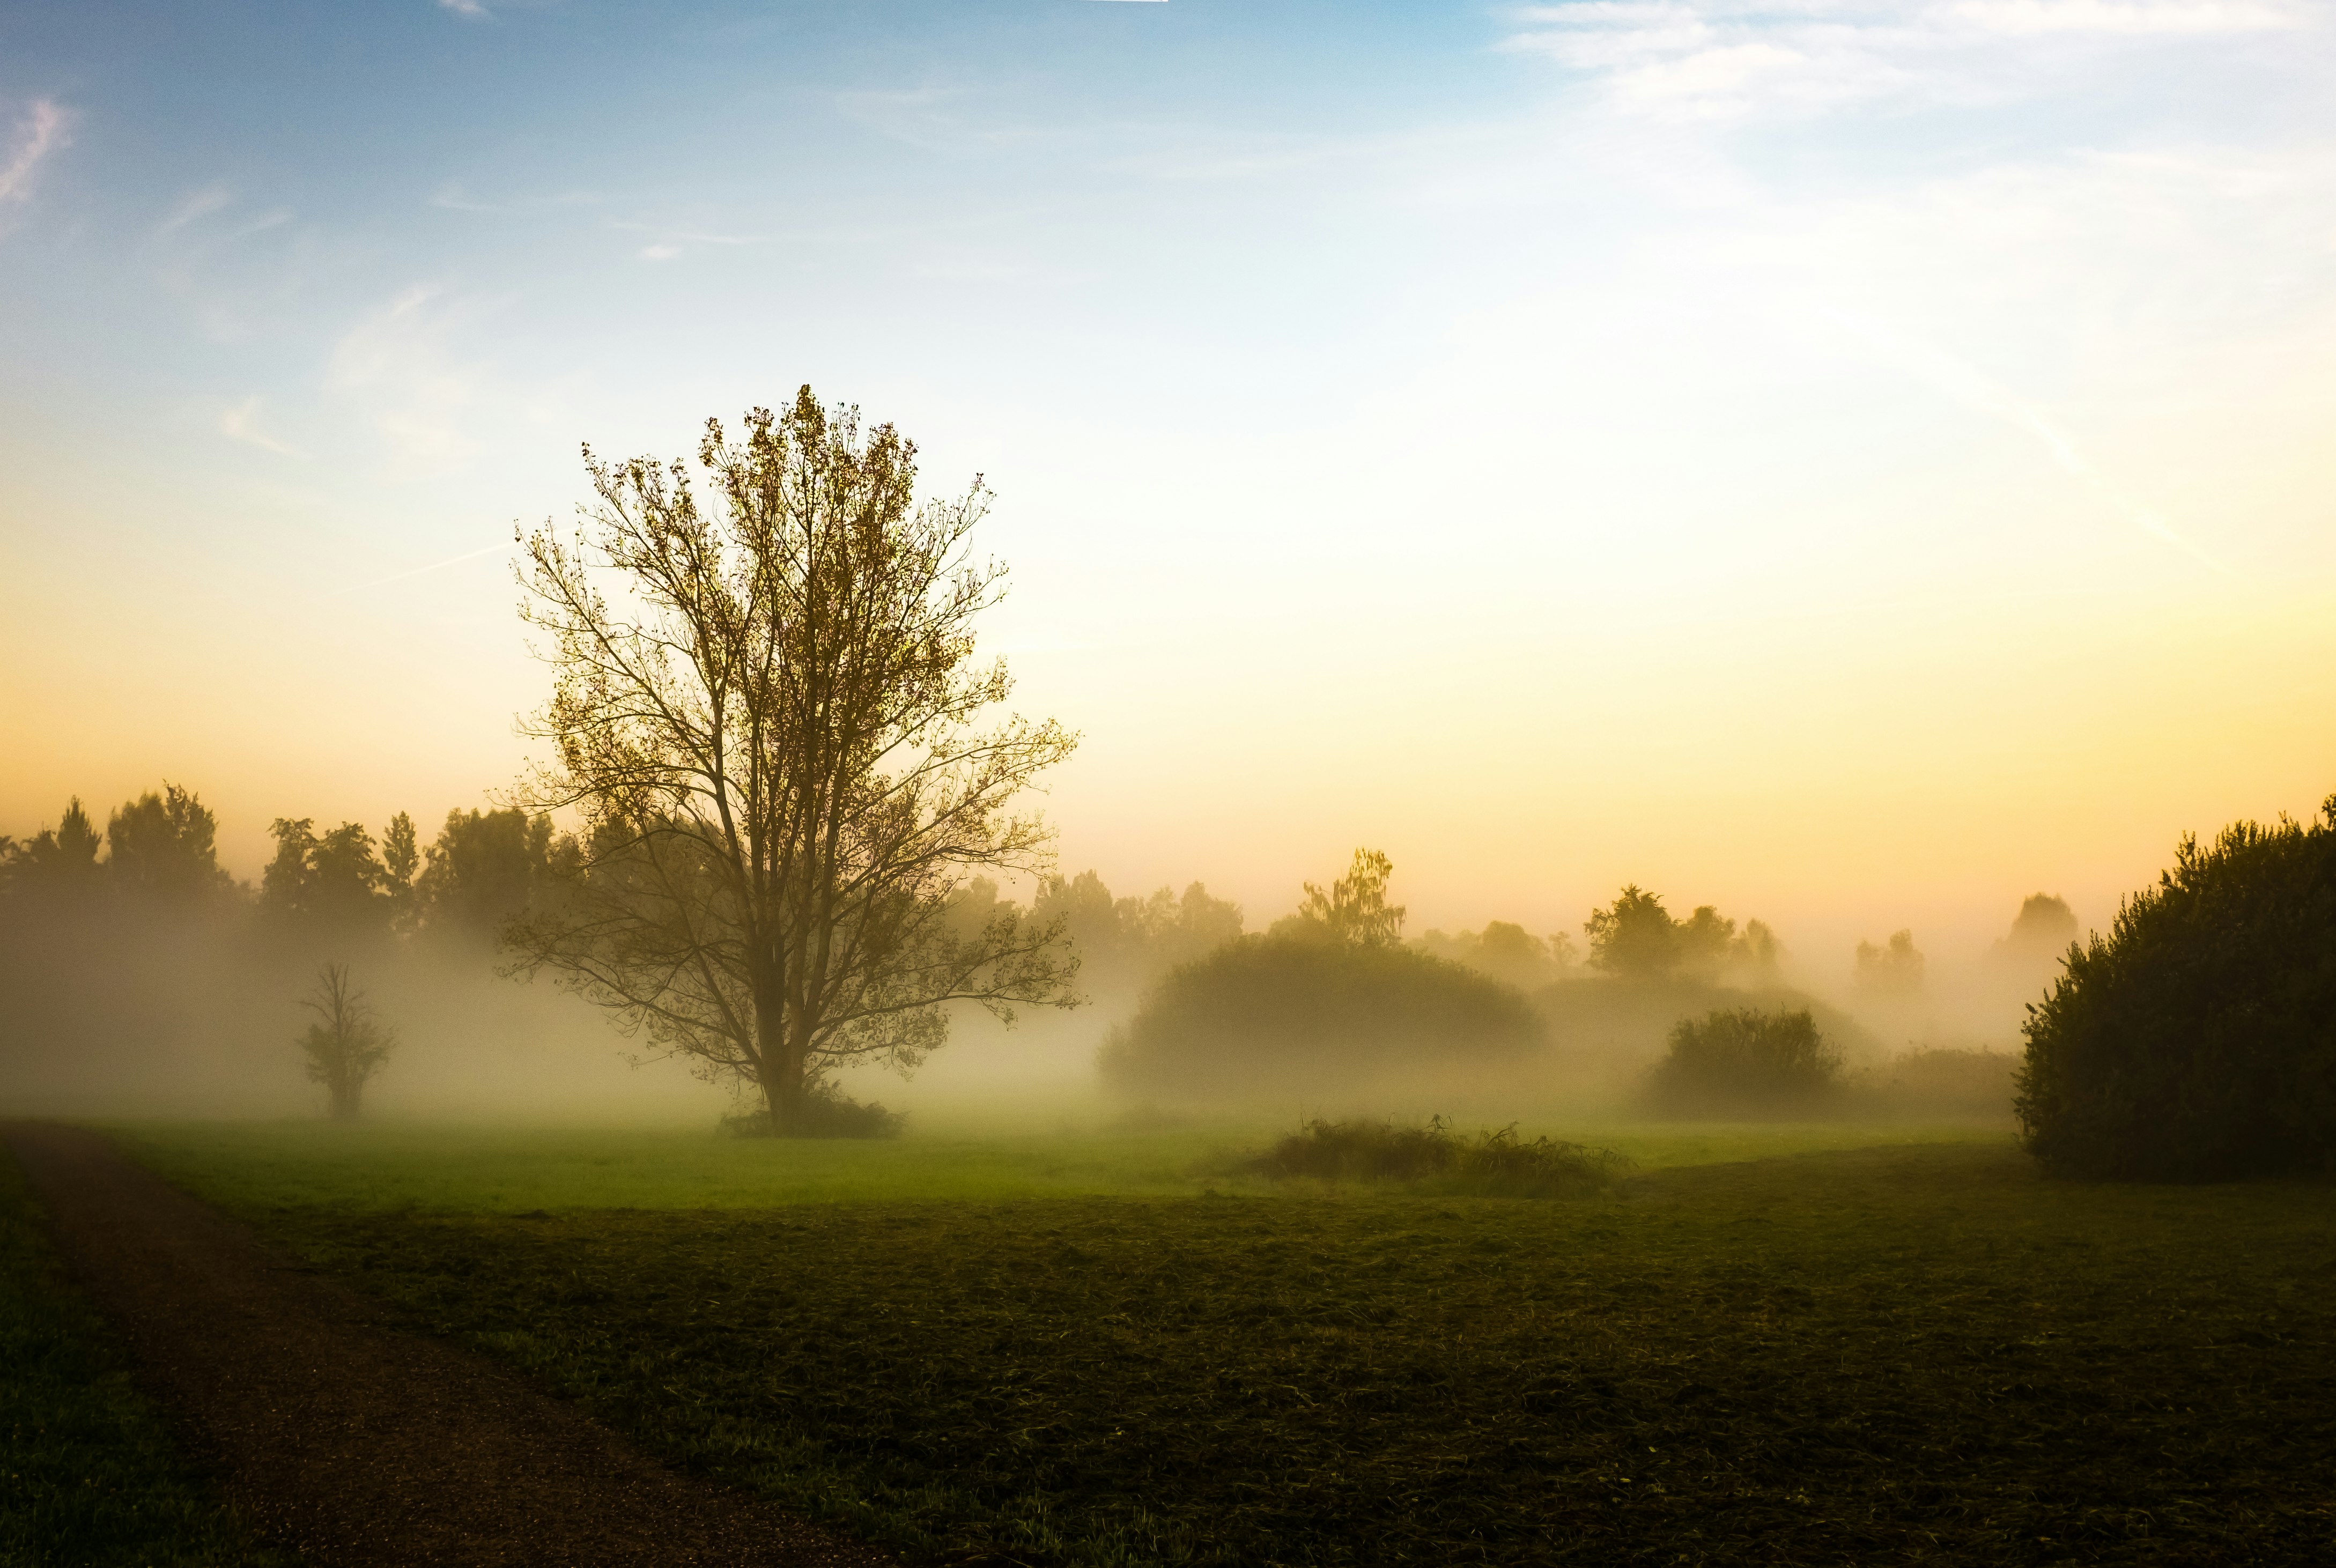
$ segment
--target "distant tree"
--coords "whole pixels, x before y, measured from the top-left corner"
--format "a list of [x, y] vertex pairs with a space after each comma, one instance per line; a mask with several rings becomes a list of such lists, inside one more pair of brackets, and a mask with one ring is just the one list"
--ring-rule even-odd
[[1304, 898], [1296, 914], [1274, 928], [1287, 934], [1350, 947], [1387, 947], [1399, 942], [1406, 909], [1387, 903], [1386, 891], [1392, 872], [1391, 861], [1381, 852], [1358, 848], [1354, 852], [1348, 872], [1326, 889], [1309, 881], [1302, 884]]
[[1479, 931], [1463, 931], [1454, 935], [1435, 930], [1416, 941], [1421, 951], [1463, 965], [1522, 989], [1533, 990], [1560, 979], [1574, 966], [1574, 950], [1571, 938], [1562, 932], [1537, 938], [1514, 922], [1492, 920]]
[[1855, 950], [1854, 983], [1859, 989], [1875, 997], [1903, 998], [1918, 994], [1923, 987], [1925, 959], [1913, 944], [1911, 930], [1903, 930], [1889, 936], [1886, 944], [1879, 945], [1861, 940]]
[[314, 819], [278, 819], [270, 823], [277, 851], [263, 872], [260, 898], [262, 911], [283, 927], [305, 931], [316, 940], [341, 942], [384, 935], [394, 906], [388, 889], [388, 873], [379, 859], [372, 835], [358, 823], [346, 823], [319, 836], [314, 830]]
[[977, 872], [1050, 872], [1050, 834], [1011, 803], [1043, 770], [1070, 755], [1076, 738], [1053, 723], [978, 722], [1012, 690], [1004, 665], [973, 663], [975, 620], [1000, 594], [1003, 568], [970, 560], [966, 539], [987, 508], [980, 482], [956, 502], [917, 504], [915, 446], [888, 424], [862, 432], [856, 409], [822, 407], [806, 386], [784, 414], [753, 411], [737, 443], [712, 420], [697, 453], [712, 499], [703, 507], [681, 463], [585, 461], [598, 502], [585, 513], [589, 531], [564, 543], [548, 525], [525, 540], [525, 618], [547, 638], [556, 689], [529, 731], [550, 744], [555, 760], [533, 780], [530, 806], [583, 817], [574, 873], [509, 932], [524, 969], [550, 968], [664, 1047], [759, 1090], [776, 1131], [795, 1131], [827, 1067], [857, 1057], [911, 1066], [946, 1040], [950, 1000], [974, 1001], [1009, 1019], [1015, 1004], [1066, 1004], [1070, 968], [1054, 930], [1002, 916], [969, 935], [954, 919], [953, 896]]
[[385, 1061], [395, 1042], [394, 1034], [382, 1026], [363, 993], [353, 988], [347, 965], [332, 961], [320, 969], [316, 988], [301, 1004], [316, 1017], [298, 1041], [307, 1057], [307, 1076], [326, 1087], [330, 1113], [336, 1120], [356, 1119], [365, 1086]]
[[1585, 922], [1590, 965], [1621, 978], [1649, 979], [1667, 978], [1679, 965], [1678, 922], [1664, 907], [1660, 896], [1630, 883], [1611, 905], [1592, 912]]
[[1032, 904], [1031, 918], [1044, 925], [1060, 924], [1069, 947], [1081, 964], [1081, 985], [1090, 990], [1141, 985], [1241, 935], [1244, 922], [1240, 905], [1212, 897], [1201, 881], [1189, 883], [1181, 896], [1166, 886], [1142, 897], [1114, 897], [1098, 874], [1090, 870], [1070, 878], [1045, 878]]
[[513, 807], [491, 812], [451, 810], [427, 855], [427, 864], [416, 881], [417, 901], [429, 925], [492, 938], [529, 909], [550, 880], [553, 838], [550, 819]]
[[2048, 998], [2029, 1012], [2017, 1108], [2029, 1148], [2054, 1174], [2088, 1177], [2192, 1180], [2336, 1169], [2336, 796], [2313, 824], [2235, 823], [2207, 845], [2185, 835], [2158, 884], [2126, 900], [2109, 930], [2072, 948]]
[[146, 793], [112, 813], [107, 828], [106, 877], [118, 889], [152, 898], [183, 901], [216, 893], [229, 886], [229, 879], [215, 857], [216, 818], [191, 791], [166, 783], [162, 794]]
[[95, 888], [100, 875], [98, 855], [102, 842], [95, 825], [77, 795], [70, 800], [55, 829], [42, 829], [31, 841], [15, 848], [9, 862], [10, 880], [24, 888], [54, 893]]
[[415, 920], [416, 872], [421, 859], [417, 833], [412, 816], [402, 810], [393, 817], [384, 831], [381, 857], [384, 873], [384, 891], [390, 901], [392, 923], [401, 930], [410, 930]]
[[2079, 937], [2079, 923], [2063, 898], [2039, 892], [2025, 898], [2006, 936], [1991, 945], [1987, 958], [1997, 969], [2030, 979], [2055, 967]]

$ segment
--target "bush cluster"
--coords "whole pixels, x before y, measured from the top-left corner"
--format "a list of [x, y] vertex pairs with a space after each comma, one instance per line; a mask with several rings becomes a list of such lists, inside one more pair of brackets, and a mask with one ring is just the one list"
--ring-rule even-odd
[[766, 1107], [751, 1105], [723, 1116], [720, 1129], [735, 1136], [749, 1138], [774, 1137], [881, 1139], [900, 1135], [907, 1114], [890, 1110], [879, 1103], [863, 1103], [849, 1098], [829, 1083], [815, 1084], [805, 1096], [801, 1125], [782, 1135], [774, 1126]]
[[1649, 1109], [1667, 1115], [1767, 1116], [1806, 1115], [1825, 1108], [1837, 1096], [1842, 1058], [1819, 1032], [1810, 1011], [1725, 1008], [1678, 1022], [1669, 1033], [1668, 1056], [1650, 1071], [1647, 1089]]
[[2029, 1149], [2054, 1174], [2104, 1178], [2189, 1180], [2326, 1170], [2336, 1162], [2336, 796], [2315, 824], [2237, 823], [2206, 846], [2186, 836], [2157, 885], [2125, 901], [2110, 930], [2068, 950], [2064, 971], [2044, 1001], [2030, 1009], [2017, 1108]]
[[1277, 1179], [1310, 1178], [1328, 1181], [1375, 1181], [1431, 1185], [1437, 1191], [1455, 1194], [1551, 1199], [1598, 1191], [1610, 1184], [1630, 1162], [1614, 1152], [1541, 1137], [1524, 1141], [1513, 1126], [1465, 1138], [1438, 1116], [1423, 1126], [1365, 1120], [1312, 1121], [1247, 1164], [1248, 1171]]
[[1530, 1003], [1514, 989], [1454, 963], [1394, 945], [1349, 945], [1283, 935], [1243, 938], [1172, 971], [1105, 1044], [1100, 1064], [1106, 1081], [1124, 1094], [1167, 1102], [1239, 1101], [1289, 1094], [1319, 1099], [1475, 1066], [1514, 1066], [1542, 1046], [1543, 1027]]

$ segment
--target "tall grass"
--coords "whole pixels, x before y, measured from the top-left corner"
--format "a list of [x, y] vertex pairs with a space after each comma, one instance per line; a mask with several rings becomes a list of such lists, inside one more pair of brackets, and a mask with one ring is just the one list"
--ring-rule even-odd
[[1328, 1181], [1397, 1183], [1454, 1194], [1526, 1198], [1556, 1198], [1593, 1193], [1605, 1188], [1631, 1164], [1619, 1153], [1539, 1136], [1526, 1141], [1512, 1126], [1464, 1137], [1439, 1116], [1422, 1126], [1366, 1120], [1312, 1121], [1246, 1164], [1248, 1172], [1277, 1179], [1310, 1178]]

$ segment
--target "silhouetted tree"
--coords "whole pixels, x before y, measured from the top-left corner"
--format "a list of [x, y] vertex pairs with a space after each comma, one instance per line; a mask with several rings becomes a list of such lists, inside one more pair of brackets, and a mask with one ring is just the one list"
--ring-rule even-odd
[[1573, 967], [1575, 959], [1572, 938], [1562, 932], [1537, 938], [1514, 922], [1492, 920], [1479, 931], [1465, 931], [1453, 935], [1433, 930], [1416, 941], [1421, 951], [1460, 964], [1525, 990], [1533, 990], [1563, 978]]
[[1885, 944], [1878, 945], [1861, 940], [1855, 950], [1854, 984], [1861, 990], [1878, 997], [1904, 998], [1918, 994], [1923, 986], [1925, 958], [1914, 946], [1910, 929], [1892, 933]]
[[262, 873], [261, 910], [281, 927], [302, 931], [316, 940], [340, 943], [385, 935], [394, 906], [388, 889], [388, 874], [377, 855], [373, 836], [358, 823], [346, 823], [319, 836], [314, 830], [314, 819], [277, 819], [269, 826], [277, 849]]
[[575, 874], [511, 931], [523, 968], [550, 967], [663, 1047], [760, 1089], [776, 1130], [791, 1130], [826, 1066], [869, 1056], [910, 1066], [947, 1038], [947, 1001], [971, 999], [1010, 1019], [1013, 1003], [1065, 1003], [1070, 968], [1051, 930], [1002, 915], [969, 936], [951, 920], [951, 897], [975, 871], [1048, 872], [1050, 835], [1009, 803], [1039, 772], [1070, 754], [1076, 738], [1051, 722], [977, 723], [1012, 689], [1003, 664], [974, 665], [974, 620], [998, 596], [1004, 569], [970, 561], [965, 541], [988, 504], [980, 482], [957, 502], [915, 503], [915, 447], [888, 424], [862, 433], [855, 409], [822, 407], [805, 386], [784, 414], [754, 410], [737, 443], [713, 420], [697, 452], [714, 502], [703, 509], [681, 463], [585, 461], [596, 496], [587, 533], [563, 543], [548, 525], [526, 539], [524, 615], [548, 638], [556, 690], [530, 728], [556, 752], [531, 788], [537, 811], [578, 810], [585, 821]]
[[550, 878], [553, 835], [550, 818], [513, 807], [492, 811], [451, 811], [428, 852], [428, 863], [417, 881], [417, 897], [429, 924], [491, 938], [527, 911]]
[[146, 793], [114, 811], [108, 822], [106, 875], [117, 890], [154, 899], [184, 901], [219, 893], [230, 881], [215, 856], [216, 818], [191, 791], [166, 783], [162, 794]]
[[1393, 867], [1387, 856], [1378, 851], [1358, 848], [1354, 852], [1348, 875], [1336, 879], [1328, 890], [1309, 881], [1302, 884], [1304, 897], [1296, 913], [1272, 928], [1279, 933], [1352, 947], [1387, 947], [1400, 942], [1406, 909], [1387, 904], [1386, 895]]
[[330, 961], [319, 969], [316, 987], [301, 1003], [318, 1020], [307, 1027], [299, 1042], [307, 1058], [307, 1076], [326, 1087], [330, 1113], [336, 1119], [353, 1120], [358, 1116], [365, 1087], [384, 1064], [395, 1042], [394, 1034], [382, 1026], [362, 993], [352, 986], [347, 964]]
[[1660, 895], [1626, 884], [1611, 905], [1593, 911], [1584, 923], [1591, 966], [1621, 977], [1638, 979], [1666, 978], [1679, 964], [1676, 933], [1678, 923], [1664, 907]]
[[1650, 1108], [1671, 1115], [1719, 1115], [1805, 1114], [1821, 1108], [1838, 1081], [1842, 1057], [1824, 1040], [1809, 1010], [1713, 1009], [1701, 1018], [1682, 1019], [1670, 1032], [1669, 1055], [1654, 1067], [1649, 1080]]

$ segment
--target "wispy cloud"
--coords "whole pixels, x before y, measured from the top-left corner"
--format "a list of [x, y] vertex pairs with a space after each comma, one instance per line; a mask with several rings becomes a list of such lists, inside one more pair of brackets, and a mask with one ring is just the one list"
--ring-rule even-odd
[[255, 394], [223, 411], [218, 422], [219, 432], [229, 438], [281, 456], [300, 457], [305, 455], [299, 450], [268, 434], [259, 424], [262, 399]]
[[1713, 116], [1763, 111], [1806, 112], [1909, 94], [1951, 99], [1992, 96], [2002, 90], [2006, 52], [2046, 34], [2068, 41], [2179, 40], [2301, 29], [2318, 24], [2313, 13], [2296, 0], [1901, 0], [1897, 3], [1846, 5], [1838, 0], [1582, 0], [1514, 12], [1517, 28], [1502, 42], [1509, 51], [1543, 54], [1607, 84], [1619, 101], [1642, 110]]
[[438, 0], [441, 7], [467, 20], [482, 21], [490, 19], [491, 15], [486, 6], [478, 0]]
[[0, 202], [28, 199], [36, 170], [50, 155], [68, 143], [71, 117], [67, 110], [51, 99], [35, 99], [16, 128], [5, 163], [0, 165]]

